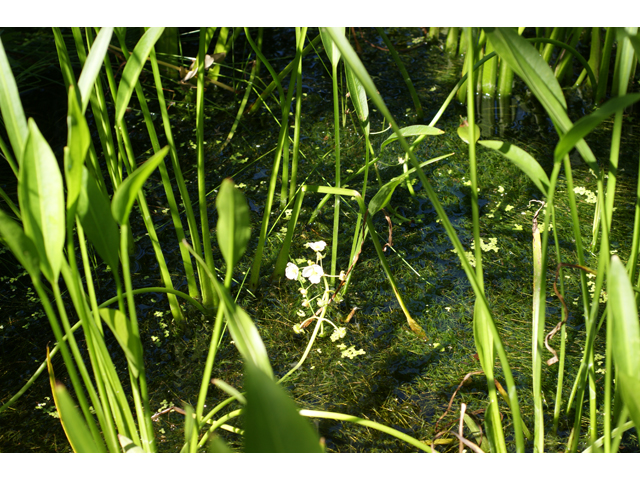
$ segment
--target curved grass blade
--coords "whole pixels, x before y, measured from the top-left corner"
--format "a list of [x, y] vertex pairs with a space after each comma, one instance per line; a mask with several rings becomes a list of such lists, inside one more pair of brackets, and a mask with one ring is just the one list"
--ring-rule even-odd
[[118, 89], [116, 100], [116, 124], [119, 124], [122, 120], [135, 86], [138, 81], [139, 76], [153, 46], [159, 38], [165, 27], [152, 27], [142, 37], [134, 49], [125, 66]]
[[477, 143], [499, 152], [507, 158], [528, 176], [540, 191], [546, 196], [548, 195], [549, 183], [549, 178], [538, 162], [530, 155], [525, 151], [509, 142], [492, 140], [482, 140]]
[[134, 377], [138, 378], [142, 359], [142, 347], [139, 339], [133, 330], [132, 324], [120, 310], [101, 308], [99, 312], [102, 319], [110, 328], [124, 352], [127, 358]]
[[134, 200], [147, 179], [165, 157], [169, 150], [169, 146], [165, 146], [164, 148], [154, 155], [146, 162], [125, 179], [115, 192], [112, 198], [111, 207], [113, 218], [121, 225], [125, 224], [128, 220]]
[[85, 61], [84, 66], [78, 81], [78, 89], [82, 103], [82, 112], [84, 113], [88, 105], [93, 87], [97, 77], [105, 59], [105, 57], [113, 32], [113, 27], [102, 27], [93, 44], [90, 52]]
[[19, 180], [18, 191], [21, 212], [25, 233], [34, 243], [38, 251], [41, 269], [46, 278], [52, 283], [56, 281], [59, 275], [63, 256], [63, 249], [65, 238], [65, 210], [62, 175], [55, 157], [49, 145], [43, 137], [33, 119], [28, 119], [29, 132], [25, 145], [22, 165], [19, 172]]
[[585, 137], [591, 132], [607, 118], [617, 112], [623, 110], [634, 103], [640, 100], [640, 94], [630, 94], [614, 98], [608, 101], [594, 112], [578, 120], [565, 134], [557, 144], [554, 153], [555, 159], [561, 159], [573, 149], [577, 143]]
[[22, 162], [22, 156], [28, 133], [27, 121], [24, 112], [15, 80], [1, 40], [0, 38], [0, 109], [9, 140], [12, 146], [15, 157], [20, 166]]

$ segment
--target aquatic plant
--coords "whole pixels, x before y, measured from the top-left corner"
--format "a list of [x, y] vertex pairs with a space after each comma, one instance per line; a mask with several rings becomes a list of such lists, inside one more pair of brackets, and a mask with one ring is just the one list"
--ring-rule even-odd
[[[259, 108], [275, 88], [278, 92], [279, 130], [248, 288], [257, 293], [278, 181], [281, 211], [290, 208], [288, 225], [270, 278], [302, 282], [297, 301], [304, 319], [294, 327], [300, 335], [315, 320], [315, 328], [299, 361], [279, 379], [275, 378], [265, 346], [250, 316], [231, 295], [234, 270], [247, 250], [250, 238], [249, 205], [230, 179], [218, 185], [216, 238], [209, 225], [204, 156], [204, 91], [206, 84], [225, 85], [221, 70], [207, 53], [217, 29], [200, 29], [197, 57], [182, 81], [195, 81], [195, 95], [198, 219], [177, 157], [155, 47], [163, 28], [147, 29], [129, 54], [125, 29], [73, 29], [72, 33], [83, 71], [77, 80], [60, 29], [53, 31], [63, 76], [68, 89], [68, 135], [62, 170], [35, 122], [26, 118], [10, 64], [0, 41], [0, 107], [9, 143], [0, 145], [17, 179], [19, 206], [1, 192], [14, 217], [0, 210], [0, 236], [30, 276], [57, 341], [39, 372], [47, 367], [57, 410], [73, 451], [156, 451], [144, 358], [135, 300], [129, 255], [134, 241], [129, 221], [137, 202], [157, 259], [163, 288], [143, 289], [166, 293], [174, 320], [183, 326], [182, 298], [209, 317], [215, 317], [195, 407], [185, 406], [184, 452], [229, 450], [215, 432], [222, 427], [244, 434], [244, 451], [322, 451], [321, 441], [303, 416], [352, 422], [388, 433], [426, 452], [436, 449], [435, 439], [415, 439], [398, 430], [350, 415], [305, 409], [300, 411], [279, 385], [302, 365], [326, 323], [333, 327], [331, 341], [341, 340], [348, 331], [328, 316], [329, 306], [345, 297], [365, 241], [371, 240], [381, 266], [412, 332], [425, 339], [424, 329], [409, 311], [379, 240], [372, 218], [382, 211], [391, 226], [391, 217], [404, 220], [389, 204], [397, 188], [417, 176], [447, 234], [474, 293], [473, 334], [488, 396], [482, 430], [461, 405], [461, 418], [472, 432], [473, 442], [459, 431], [456, 439], [474, 451], [508, 451], [507, 438], [513, 437], [516, 451], [523, 452], [528, 438], [535, 452], [544, 452], [547, 435], [543, 404], [543, 381], [555, 375], [543, 366], [558, 363], [553, 429], [557, 429], [562, 410], [573, 415], [573, 429], [565, 450], [577, 451], [579, 438], [586, 438], [589, 450], [617, 451], [624, 431], [640, 424], [638, 349], [640, 344], [636, 298], [639, 285], [637, 258], [640, 239], [640, 207], [636, 206], [632, 248], [626, 267], [610, 249], [623, 110], [640, 100], [640, 94], [626, 94], [640, 48], [637, 29], [607, 29], [601, 63], [598, 45], [588, 62], [574, 49], [581, 29], [559, 30], [529, 40], [512, 28], [463, 29], [464, 75], [429, 124], [399, 127], [342, 28], [326, 28], [304, 48], [307, 29], [296, 28], [295, 58], [279, 75], [246, 28], [245, 38], [259, 62], [252, 66], [247, 88], [224, 146], [230, 141], [256, 85], [257, 68], [262, 63], [273, 77], [249, 111]], [[482, 253], [490, 248], [480, 234], [478, 146], [500, 153], [530, 180], [540, 194], [532, 226], [533, 276], [520, 287], [531, 291], [533, 419], [525, 418], [520, 409], [521, 396], [488, 297]], [[504, 140], [480, 140], [474, 90], [462, 86], [481, 84], [488, 95], [500, 84], [504, 95], [511, 89], [511, 74], [519, 77], [544, 108], [559, 136], [550, 174], [526, 150]], [[456, 133], [467, 143], [473, 253], [467, 251], [424, 169], [447, 155], [419, 162], [415, 150], [427, 137], [444, 133], [434, 126], [455, 95], [464, 96], [468, 115]], [[331, 62], [335, 178], [326, 185], [311, 185], [296, 178], [300, 139], [303, 56], [322, 42]], [[160, 172], [187, 280], [188, 294], [175, 290], [145, 197], [144, 184], [156, 169]], [[569, 399], [563, 398], [567, 310], [564, 298], [564, 272], [579, 270], [583, 313], [587, 333], [580, 366]], [[316, 256], [303, 262], [289, 257], [305, 196], [323, 194], [312, 219], [331, 197], [335, 198], [329, 276], [322, 265], [327, 242], [315, 238], [306, 245]], [[604, 95], [614, 37], [618, 45], [610, 99], [576, 122], [571, 121], [561, 83], [568, 75], [571, 56], [579, 61], [599, 101]], [[569, 153], [575, 148], [597, 178], [592, 250], [598, 267], [588, 268], [579, 221]], [[364, 163], [354, 175], [342, 179], [340, 135], [341, 71], [366, 145]], [[398, 143], [404, 152], [403, 173], [384, 183], [370, 141], [369, 98], [393, 131], [380, 146]], [[245, 381], [242, 392], [211, 375], [226, 328], [244, 361]], [[578, 264], [563, 260], [555, 226], [561, 170], [564, 177]], [[134, 92], [154, 151], [138, 166], [125, 118]], [[355, 199], [357, 214], [348, 263], [340, 272], [337, 264], [342, 200]], [[91, 244], [112, 273], [118, 295], [99, 305], [87, 243]], [[584, 138], [611, 115], [615, 117], [608, 168], [602, 168]], [[139, 77], [149, 61], [167, 146], [161, 146]], [[550, 249], [555, 250], [556, 271], [555, 294], [564, 307], [553, 328], [548, 330], [546, 304]], [[596, 338], [604, 340], [604, 399], [596, 398]], [[379, 32], [401, 72], [419, 115], [422, 108], [410, 78], [382, 28]], [[106, 175], [97, 156], [85, 115], [90, 104], [105, 159]], [[51, 358], [61, 352], [76, 400], [58, 381]], [[108, 51], [114, 34], [125, 66], [117, 83]], [[111, 331], [128, 371], [119, 373], [110, 354], [106, 330]], [[212, 408], [204, 406], [211, 383], [230, 396]], [[216, 53], [238, 39], [237, 29], [230, 39], [226, 29], [217, 30]], [[367, 196], [369, 168], [376, 168], [378, 191]], [[111, 118], [100, 75], [108, 85], [116, 112]], [[553, 46], [564, 48], [554, 70], [549, 66]], [[219, 249], [225, 274], [214, 267], [213, 244]], [[294, 138], [289, 139], [289, 119], [295, 95]], [[451, 28], [446, 49], [455, 51], [457, 29]], [[74, 334], [80, 328], [87, 346], [84, 355]], [[241, 414], [244, 418], [244, 432], [228, 423]], [[356, 356], [363, 351], [343, 345], [344, 356]], [[235, 401], [242, 407], [219, 416], [221, 410]], [[184, 207], [188, 225], [188, 242], [178, 204]], [[70, 303], [63, 301], [60, 276], [69, 293]], [[560, 355], [549, 343], [560, 333]], [[172, 160], [173, 180], [163, 161], [168, 154]], [[17, 400], [24, 389], [0, 408], [0, 413]], [[586, 437], [580, 433], [585, 417], [589, 420]], [[81, 320], [71, 326], [70, 311]], [[282, 86], [287, 74], [291, 77], [287, 91]], [[587, 394], [589, 415], [582, 414]], [[82, 265], [76, 264], [76, 240]], [[289, 171], [289, 143], [294, 153]], [[599, 33], [592, 29], [591, 36], [599, 42]], [[509, 412], [510, 424], [501, 413]]]

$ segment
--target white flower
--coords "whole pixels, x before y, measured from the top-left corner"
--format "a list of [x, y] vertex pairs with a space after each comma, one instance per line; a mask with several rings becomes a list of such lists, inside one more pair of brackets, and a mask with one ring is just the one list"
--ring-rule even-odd
[[318, 242], [311, 243], [311, 242], [306, 244], [306, 246], [317, 252], [319, 252], [323, 251], [326, 246], [326, 242], [322, 241], [318, 241]]
[[299, 271], [298, 267], [294, 264], [290, 262], [289, 262], [286, 269], [285, 273], [287, 278], [292, 280], [296, 280], [298, 277]]
[[322, 267], [316, 264], [312, 265], [304, 268], [302, 272], [303, 277], [308, 278], [311, 283], [318, 284], [321, 278], [324, 274]]

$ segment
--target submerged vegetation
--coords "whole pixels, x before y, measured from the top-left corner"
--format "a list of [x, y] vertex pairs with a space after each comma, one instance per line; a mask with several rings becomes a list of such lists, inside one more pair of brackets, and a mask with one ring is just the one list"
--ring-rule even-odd
[[[169, 28], [36, 30], [25, 38], [11, 29], [0, 34], [0, 147], [8, 180], [2, 185], [0, 219], [4, 287], [0, 333], [2, 370], [0, 450], [9, 451], [410, 452], [638, 451], [640, 412], [640, 332], [637, 309], [640, 209], [638, 200], [637, 65], [640, 37], [635, 28], [274, 29], [210, 28], [189, 32]], [[39, 83], [47, 71], [55, 71], [60, 84], [55, 87], [67, 132], [31, 115]], [[28, 57], [43, 36], [55, 39], [55, 49], [34, 62]]]

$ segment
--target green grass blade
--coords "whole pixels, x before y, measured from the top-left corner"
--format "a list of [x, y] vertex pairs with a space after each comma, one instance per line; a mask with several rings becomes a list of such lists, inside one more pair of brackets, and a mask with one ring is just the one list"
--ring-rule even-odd
[[23, 152], [28, 133], [27, 121], [24, 112], [15, 80], [1, 40], [0, 41], [0, 110], [15, 157], [19, 165], [21, 165]]
[[90, 99], [94, 84], [101, 68], [112, 36], [113, 31], [113, 27], [102, 27], [93, 44], [91, 50], [85, 61], [82, 72], [78, 80], [78, 88], [82, 101], [82, 112], [85, 112]]
[[119, 85], [116, 100], [116, 124], [119, 124], [123, 119], [127, 107], [136, 84], [137, 84], [139, 76], [152, 48], [162, 33], [164, 29], [163, 27], [155, 27], [149, 29], [142, 37], [134, 49], [126, 64], [122, 74], [122, 78]]
[[168, 153], [169, 147], [165, 146], [162, 150], [153, 156], [124, 180], [113, 195], [111, 209], [114, 218], [121, 226], [127, 222], [135, 199], [146, 180]]

